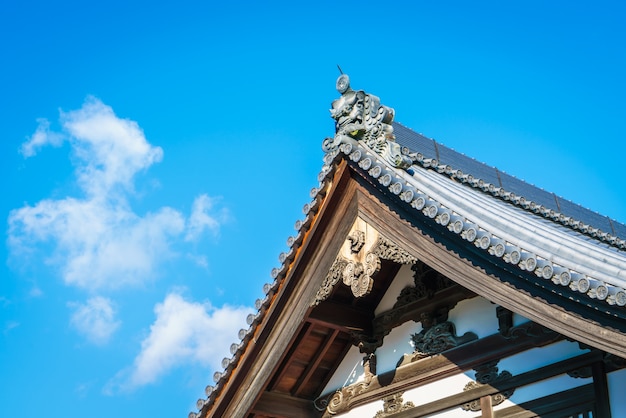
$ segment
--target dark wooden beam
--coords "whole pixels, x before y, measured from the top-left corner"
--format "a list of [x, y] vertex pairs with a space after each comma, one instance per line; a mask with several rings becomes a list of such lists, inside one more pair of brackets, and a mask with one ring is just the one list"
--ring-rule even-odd
[[311, 311], [307, 319], [310, 322], [319, 324], [329, 328], [346, 332], [355, 331], [366, 334], [371, 334], [372, 328], [373, 313], [367, 310], [354, 307], [326, 300], [321, 303]]
[[328, 335], [322, 345], [321, 349], [317, 351], [315, 357], [311, 360], [303, 374], [300, 377], [296, 383], [292, 392], [292, 395], [299, 396], [303, 388], [310, 379], [313, 374], [318, 368], [322, 360], [330, 347], [339, 333], [339, 330], [335, 329]]
[[594, 385], [594, 393], [596, 401], [596, 413], [598, 417], [610, 417], [610, 406], [608, 384], [606, 375], [605, 364], [602, 360], [592, 365], [592, 373]]
[[330, 370], [331, 372], [327, 373], [326, 377], [320, 381], [320, 385], [319, 386], [318, 391], [315, 395], [318, 397], [331, 379], [334, 373], [339, 367], [352, 346], [352, 343], [346, 343], [341, 351], [340, 355], [336, 358], [335, 362], [331, 365]]
[[306, 400], [280, 393], [265, 391], [252, 408], [251, 413], [279, 418], [291, 418], [296, 417], [311, 418], [315, 418], [319, 417], [319, 413], [314, 407], [312, 401]]
[[292, 344], [284, 359], [281, 364], [280, 370], [273, 378], [268, 387], [269, 391], [276, 389], [276, 387], [283, 379], [289, 369], [289, 365], [294, 361], [294, 353], [298, 350], [299, 345], [302, 341], [306, 340], [313, 330], [314, 326], [310, 323], [305, 323], [302, 329], [299, 333], [296, 342]]

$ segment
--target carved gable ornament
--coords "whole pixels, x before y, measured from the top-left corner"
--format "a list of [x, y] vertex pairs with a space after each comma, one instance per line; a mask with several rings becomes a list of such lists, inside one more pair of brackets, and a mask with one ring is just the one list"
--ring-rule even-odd
[[396, 143], [392, 125], [395, 110], [381, 104], [379, 98], [362, 90], [351, 90], [348, 74], [341, 74], [337, 80], [336, 87], [341, 96], [332, 102], [331, 116], [335, 121], [336, 132], [334, 138], [325, 140], [322, 147], [326, 153], [336, 149], [342, 144], [351, 144], [357, 141], [365, 145], [378, 154], [395, 167], [406, 169], [412, 164], [411, 158], [402, 154], [400, 145]]
[[353, 295], [358, 298], [369, 294], [374, 283], [375, 276], [380, 269], [381, 260], [389, 260], [401, 264], [416, 264], [417, 259], [388, 239], [383, 236], [376, 230], [360, 218], [357, 218], [348, 235], [337, 257], [317, 294], [315, 299], [311, 305], [316, 305], [328, 298], [339, 281], [350, 288]]

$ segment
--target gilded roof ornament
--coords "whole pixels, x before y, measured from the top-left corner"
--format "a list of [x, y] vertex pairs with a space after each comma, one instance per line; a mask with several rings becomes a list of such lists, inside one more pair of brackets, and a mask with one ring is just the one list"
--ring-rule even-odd
[[332, 102], [331, 116], [335, 121], [335, 136], [324, 141], [323, 148], [326, 153], [336, 149], [342, 144], [349, 144], [358, 142], [368, 147], [384, 158], [388, 162], [398, 168], [407, 168], [413, 163], [410, 158], [402, 154], [400, 145], [395, 142], [392, 123], [395, 112], [392, 108], [382, 105], [379, 98], [362, 90], [353, 90], [350, 86], [350, 81], [348, 75], [342, 73], [336, 81], [336, 89], [342, 95]]

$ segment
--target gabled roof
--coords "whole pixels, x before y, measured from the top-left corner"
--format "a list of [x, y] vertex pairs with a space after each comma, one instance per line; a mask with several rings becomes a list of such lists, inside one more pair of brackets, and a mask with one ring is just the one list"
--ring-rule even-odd
[[[313, 367], [334, 369], [351, 344], [346, 328], [318, 319], [326, 314], [316, 306], [334, 291], [331, 302], [347, 300], [331, 273], [335, 259], [355, 220], [363, 218], [396, 239], [407, 255], [434, 268], [465, 288], [573, 339], [621, 356], [626, 352], [626, 226], [588, 210], [469, 158], [397, 123], [391, 124], [393, 110], [380, 105], [377, 98], [361, 91], [355, 92], [348, 88], [342, 92], [342, 101], [366, 101], [366, 114], [377, 120], [366, 129], [338, 119], [336, 138], [325, 139], [323, 147], [327, 153], [318, 179], [321, 184], [311, 191], [311, 202], [304, 206], [305, 218], [295, 224], [297, 234], [288, 240], [289, 250], [279, 256], [282, 265], [271, 272], [273, 282], [264, 286], [265, 296], [257, 301], [258, 312], [248, 318], [250, 329], [240, 331], [241, 341], [231, 345], [232, 358], [223, 360], [224, 371], [214, 374], [215, 385], [207, 386], [207, 399], [198, 400], [199, 417], [240, 414], [263, 402], [300, 402], [297, 398], [261, 398], [261, 392], [269, 385], [289, 385], [289, 390], [312, 395], [321, 390], [328, 376], [313, 376]], [[324, 353], [312, 353], [302, 371], [281, 381], [289, 362], [288, 350], [298, 347], [318, 347], [324, 342]], [[376, 283], [368, 296], [353, 302], [343, 315], [372, 312], [388, 284]], [[382, 267], [394, 270], [393, 262]], [[275, 375], [281, 364], [282, 376]]]

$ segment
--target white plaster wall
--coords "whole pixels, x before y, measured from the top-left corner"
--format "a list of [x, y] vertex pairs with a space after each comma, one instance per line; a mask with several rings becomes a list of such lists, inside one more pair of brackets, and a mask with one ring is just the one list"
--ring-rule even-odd
[[[421, 405], [435, 401], [450, 396], [454, 395], [462, 391], [466, 384], [472, 380], [469, 377], [462, 373], [407, 391], [403, 396], [404, 401], [411, 401], [415, 405]], [[460, 416], [459, 412], [465, 414], [464, 417], [468, 417], [467, 412], [457, 408], [432, 415], [439, 417], [453, 417]]]
[[400, 326], [393, 329], [384, 339], [384, 344], [376, 351], [377, 365], [377, 374], [379, 374], [395, 369], [398, 362], [405, 354], [412, 353], [414, 349], [412, 345], [411, 335], [420, 332], [422, 328], [421, 324], [410, 321]]
[[557, 362], [563, 360], [577, 356], [588, 352], [588, 350], [581, 350], [576, 342], [565, 341], [561, 341], [547, 346], [534, 348], [513, 356], [501, 360], [498, 365], [500, 370], [507, 370], [515, 375]]
[[413, 277], [413, 272], [411, 269], [411, 265], [403, 265], [400, 269], [375, 310], [375, 315], [377, 315], [392, 308], [396, 302], [398, 297], [403, 289], [407, 287], [414, 287], [415, 285]]
[[496, 313], [496, 306], [483, 297], [475, 297], [460, 302], [450, 311], [448, 320], [455, 324], [457, 333], [460, 336], [469, 331], [477, 334], [480, 339], [498, 332], [498, 321]]
[[352, 384], [363, 379], [364, 369], [362, 364], [363, 358], [363, 354], [359, 352], [358, 347], [352, 346], [332, 377], [322, 392], [322, 394], [326, 394], [330, 392], [333, 392], [341, 388]]
[[613, 418], [626, 417], [626, 368], [615, 372], [609, 373], [607, 377], [609, 389], [609, 394], [611, 411]]

